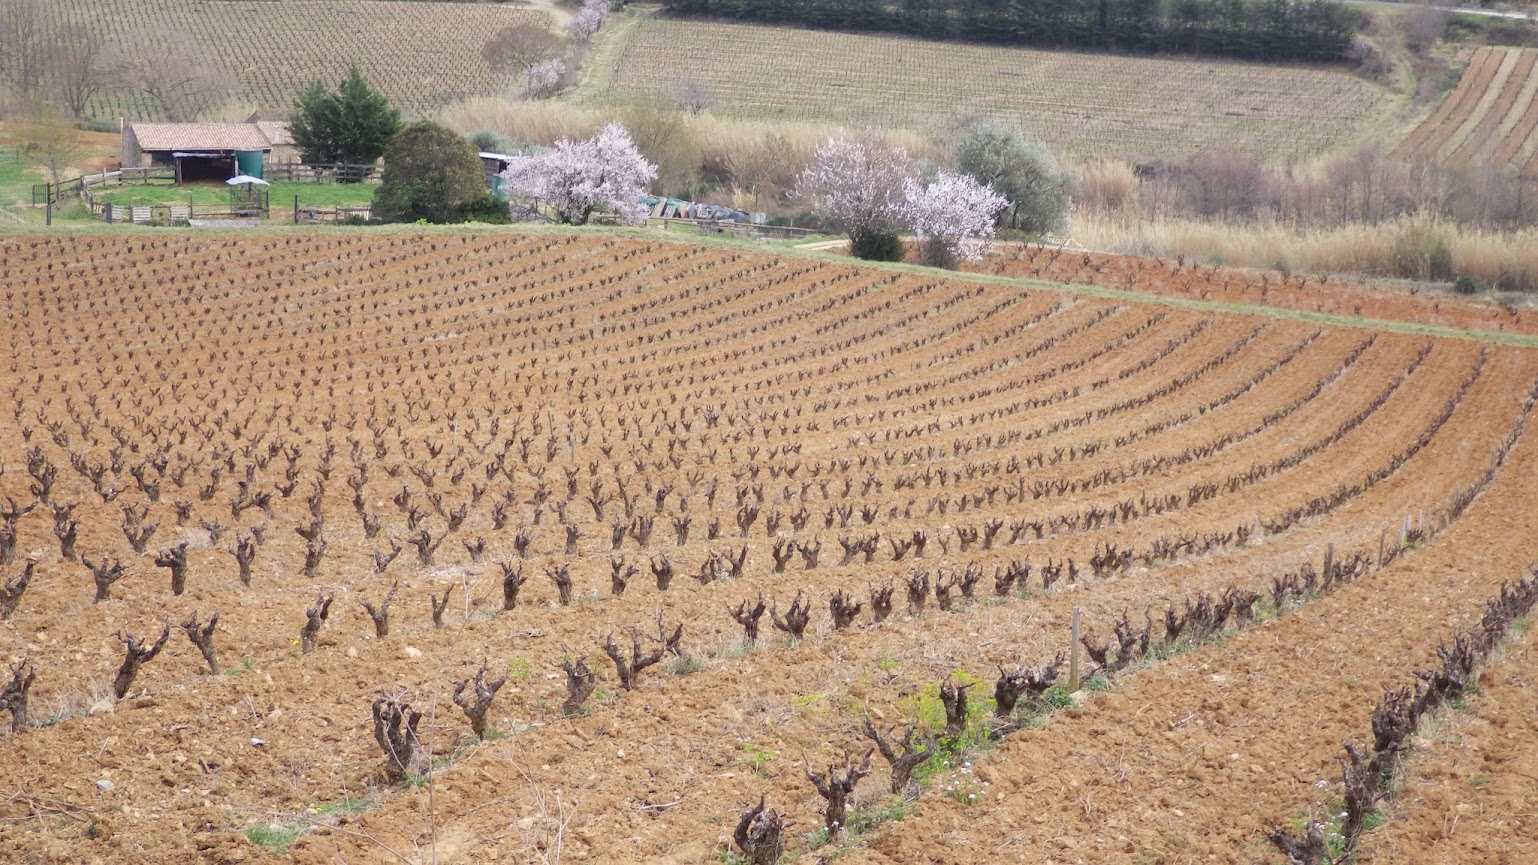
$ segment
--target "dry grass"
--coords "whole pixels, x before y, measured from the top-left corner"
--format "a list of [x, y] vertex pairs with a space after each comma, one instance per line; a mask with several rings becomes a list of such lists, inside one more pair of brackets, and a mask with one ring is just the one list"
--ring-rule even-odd
[[[1142, 159], [1216, 148], [1280, 160], [1308, 157], [1351, 143], [1391, 120], [1393, 105], [1383, 90], [1341, 70], [1173, 58], [1121, 57], [932, 42], [911, 39], [668, 19], [644, 14], [613, 29], [609, 43], [595, 53], [578, 98], [593, 106], [670, 98], [685, 76], [701, 82], [715, 98], [715, 114], [769, 121], [824, 123], [912, 129], [928, 135], [943, 134], [965, 119], [986, 116], [1013, 120], [1057, 150], [1082, 156], [1113, 155]], [[730, 58], [729, 62], [683, 64], [686, 57]]]
[[1094, 250], [1263, 268], [1283, 267], [1294, 272], [1403, 276], [1406, 249], [1419, 249], [1428, 238], [1438, 238], [1451, 254], [1453, 272], [1470, 276], [1492, 289], [1538, 290], [1538, 229], [1499, 231], [1470, 228], [1418, 215], [1374, 226], [1352, 225], [1334, 228], [1300, 229], [1282, 224], [1234, 225], [1187, 220], [1085, 215], [1075, 219], [1072, 239]]

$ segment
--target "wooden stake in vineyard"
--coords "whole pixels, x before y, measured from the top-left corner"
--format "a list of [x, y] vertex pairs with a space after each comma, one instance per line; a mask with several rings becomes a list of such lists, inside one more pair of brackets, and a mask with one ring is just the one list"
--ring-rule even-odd
[[1069, 683], [1068, 683], [1070, 693], [1078, 691], [1080, 687], [1081, 671], [1080, 649], [1081, 643], [1081, 612], [1079, 607], [1072, 608]]

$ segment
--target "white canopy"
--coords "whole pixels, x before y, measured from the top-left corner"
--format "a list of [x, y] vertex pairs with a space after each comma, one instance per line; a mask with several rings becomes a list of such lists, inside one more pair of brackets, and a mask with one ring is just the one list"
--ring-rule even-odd
[[244, 185], [248, 184], [263, 185], [271, 185], [268, 181], [251, 176], [242, 174], [231, 178], [225, 182], [229, 185]]

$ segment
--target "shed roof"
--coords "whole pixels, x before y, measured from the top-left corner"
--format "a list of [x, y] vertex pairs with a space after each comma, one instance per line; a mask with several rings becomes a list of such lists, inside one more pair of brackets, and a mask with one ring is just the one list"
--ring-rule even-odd
[[287, 135], [286, 124], [198, 123], [133, 123], [132, 129], [142, 151], [187, 150], [269, 150], [275, 143], [262, 126], [284, 126], [283, 135]]

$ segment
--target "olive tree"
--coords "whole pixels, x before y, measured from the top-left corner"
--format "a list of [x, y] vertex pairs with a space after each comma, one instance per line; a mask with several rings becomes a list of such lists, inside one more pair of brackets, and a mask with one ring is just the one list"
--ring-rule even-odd
[[1071, 205], [1075, 184], [1073, 176], [1062, 168], [1043, 144], [1027, 140], [1019, 128], [1012, 124], [985, 120], [967, 127], [960, 136], [954, 152], [955, 168], [989, 186], [1008, 201], [1008, 207], [1000, 214], [1000, 222], [1008, 227], [1039, 234], [1060, 230], [1065, 226]]

